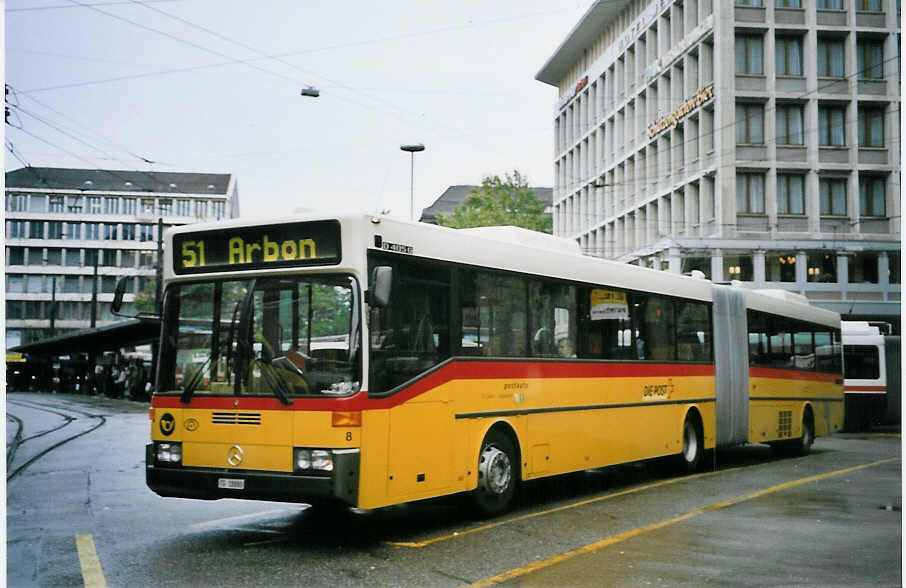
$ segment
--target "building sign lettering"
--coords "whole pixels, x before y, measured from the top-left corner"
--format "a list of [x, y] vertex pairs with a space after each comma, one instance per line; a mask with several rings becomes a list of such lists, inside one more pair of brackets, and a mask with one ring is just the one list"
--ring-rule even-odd
[[695, 96], [682, 103], [678, 108], [668, 115], [661, 118], [648, 126], [648, 137], [653, 138], [666, 130], [675, 128], [679, 122], [697, 108], [709, 101], [713, 96], [713, 84], [709, 84], [708, 86], [701, 88], [697, 91]]

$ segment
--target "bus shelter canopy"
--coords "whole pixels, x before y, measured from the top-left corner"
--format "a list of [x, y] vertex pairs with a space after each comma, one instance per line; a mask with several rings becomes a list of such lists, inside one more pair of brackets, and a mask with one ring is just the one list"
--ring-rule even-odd
[[155, 317], [139, 317], [96, 328], [81, 330], [54, 337], [48, 338], [11, 348], [6, 351], [29, 355], [58, 356], [82, 353], [97, 353], [150, 343], [158, 338], [160, 331], [160, 320]]

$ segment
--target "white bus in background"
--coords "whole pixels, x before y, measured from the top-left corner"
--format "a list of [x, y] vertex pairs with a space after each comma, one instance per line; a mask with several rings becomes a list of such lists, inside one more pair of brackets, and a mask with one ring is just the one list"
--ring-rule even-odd
[[850, 431], [865, 430], [874, 425], [900, 423], [900, 392], [901, 370], [899, 336], [889, 336], [889, 326], [861, 321], [842, 321], [841, 326], [844, 350], [845, 400], [845, 428]]

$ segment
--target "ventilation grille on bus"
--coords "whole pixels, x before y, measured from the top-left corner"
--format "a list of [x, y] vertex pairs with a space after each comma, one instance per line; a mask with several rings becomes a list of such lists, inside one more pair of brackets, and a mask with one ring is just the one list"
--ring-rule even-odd
[[778, 430], [778, 437], [792, 437], [792, 411], [779, 411]]
[[252, 425], [256, 426], [261, 424], [261, 413], [247, 413], [225, 412], [212, 412], [212, 424], [219, 424]]

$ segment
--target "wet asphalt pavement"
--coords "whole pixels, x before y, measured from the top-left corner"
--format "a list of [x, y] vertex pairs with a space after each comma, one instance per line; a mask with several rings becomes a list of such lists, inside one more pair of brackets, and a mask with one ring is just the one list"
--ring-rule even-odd
[[147, 404], [94, 397], [11, 393], [7, 395], [7, 444], [15, 438], [17, 416], [22, 422], [20, 441], [7, 473], [7, 581], [9, 586], [74, 586], [101, 578], [110, 586], [154, 585], [159, 586], [451, 586], [477, 584], [609, 586], [743, 585], [760, 586], [901, 585], [901, 444], [898, 432], [850, 434], [818, 439], [810, 456], [778, 459], [767, 446], [753, 445], [717, 453], [717, 471], [675, 478], [658, 462], [588, 472], [526, 485], [513, 513], [486, 522], [471, 517], [467, 501], [454, 497], [368, 512], [306, 510], [304, 505], [227, 500], [209, 502], [159, 498], [144, 485], [144, 447], [149, 435]]

